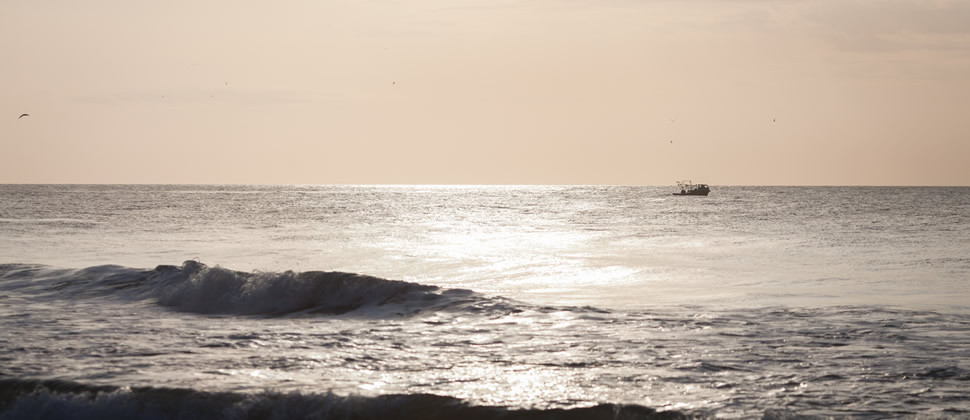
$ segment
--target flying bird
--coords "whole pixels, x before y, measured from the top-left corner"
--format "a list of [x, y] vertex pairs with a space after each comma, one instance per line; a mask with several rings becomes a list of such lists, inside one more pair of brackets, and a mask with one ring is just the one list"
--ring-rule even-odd
[[19, 119], [23, 118], [24, 117], [29, 117], [30, 115], [26, 113], [21, 114], [18, 118]]

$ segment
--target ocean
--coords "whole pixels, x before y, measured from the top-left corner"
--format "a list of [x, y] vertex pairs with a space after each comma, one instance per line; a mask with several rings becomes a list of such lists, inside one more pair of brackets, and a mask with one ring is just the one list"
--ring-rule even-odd
[[674, 187], [594, 186], [42, 185], [0, 185], [0, 419], [42, 418], [611, 419], [710, 417], [737, 418], [893, 417], [966, 418], [970, 410], [970, 187], [749, 187], [713, 185], [710, 197], [673, 197]]

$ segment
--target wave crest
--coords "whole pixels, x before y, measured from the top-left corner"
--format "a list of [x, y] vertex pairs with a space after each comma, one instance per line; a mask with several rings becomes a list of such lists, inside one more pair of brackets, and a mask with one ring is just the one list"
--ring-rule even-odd
[[253, 394], [222, 392], [207, 392], [184, 389], [137, 387], [92, 386], [72, 382], [51, 380], [0, 379], [0, 419], [43, 418], [99, 419], [103, 418], [158, 419], [289, 419], [293, 418], [346, 419], [451, 419], [460, 418], [481, 420], [554, 419], [617, 419], [686, 418], [679, 412], [659, 412], [647, 407], [635, 405], [602, 404], [591, 407], [567, 409], [511, 409], [503, 407], [473, 406], [455, 398], [428, 394], [388, 395], [373, 397], [304, 393], [284, 393], [268, 392]]
[[251, 315], [301, 315], [308, 314], [339, 315], [351, 313], [360, 316], [405, 316], [427, 311], [458, 311], [482, 314], [518, 312], [517, 303], [498, 297], [489, 297], [464, 289], [443, 289], [438, 287], [353, 273], [316, 271], [298, 272], [241, 272], [189, 260], [180, 266], [161, 265], [152, 270], [141, 270], [112, 265], [97, 266], [74, 270], [56, 269], [45, 266], [22, 264], [0, 264], [0, 289], [25, 292], [39, 298], [70, 299], [111, 297], [130, 300], [154, 300], [160, 305], [181, 311], [206, 314]]
[[181, 267], [160, 266], [155, 269], [155, 288], [159, 304], [187, 311], [201, 313], [264, 314], [271, 315], [301, 313], [341, 314], [365, 308], [374, 308], [386, 305], [419, 302], [432, 302], [442, 298], [438, 287], [380, 278], [352, 273], [312, 271], [298, 273], [291, 271], [280, 273], [265, 272], [245, 273], [217, 267], [210, 267], [194, 261], [186, 261]]

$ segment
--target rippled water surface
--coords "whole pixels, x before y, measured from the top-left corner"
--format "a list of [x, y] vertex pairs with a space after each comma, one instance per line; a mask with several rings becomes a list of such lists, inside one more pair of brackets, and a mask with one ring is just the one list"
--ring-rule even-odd
[[344, 186], [84, 186], [0, 185], [0, 328], [10, 339], [0, 340], [0, 413], [35, 415], [56, 401], [78, 413], [126, 413], [138, 406], [142, 415], [186, 416], [146, 409], [143, 401], [170, 398], [150, 390], [174, 388], [221, 416], [261, 408], [283, 419], [286, 408], [327, 406], [312, 413], [351, 411], [381, 417], [399, 404], [483, 410], [552, 416], [560, 410], [590, 419], [595, 408], [639, 418], [659, 413], [726, 417], [968, 415], [970, 406], [970, 220], [970, 188], [716, 187], [709, 197], [676, 197], [660, 187]]

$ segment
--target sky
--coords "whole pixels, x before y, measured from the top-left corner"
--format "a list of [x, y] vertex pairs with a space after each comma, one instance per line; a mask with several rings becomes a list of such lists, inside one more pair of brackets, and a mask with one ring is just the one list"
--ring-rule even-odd
[[721, 185], [970, 185], [970, 1], [896, 0], [318, 0], [260, 1], [35, 0], [0, 2], [0, 183], [507, 184], [671, 185], [682, 179]]

